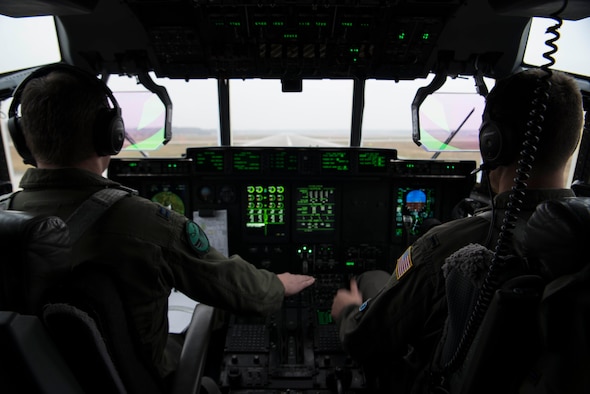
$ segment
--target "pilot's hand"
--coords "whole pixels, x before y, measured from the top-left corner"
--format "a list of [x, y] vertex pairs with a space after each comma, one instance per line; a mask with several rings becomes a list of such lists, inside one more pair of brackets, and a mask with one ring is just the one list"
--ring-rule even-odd
[[361, 305], [363, 301], [361, 292], [359, 290], [355, 279], [353, 278], [350, 283], [350, 290], [343, 288], [338, 290], [333, 300], [331, 311], [331, 314], [334, 319], [339, 319], [342, 311], [346, 306], [351, 305]]
[[311, 276], [298, 274], [293, 274], [286, 272], [287, 273], [278, 274], [277, 276], [282, 283], [285, 289], [285, 297], [291, 296], [296, 294], [311, 285], [315, 282], [315, 278]]

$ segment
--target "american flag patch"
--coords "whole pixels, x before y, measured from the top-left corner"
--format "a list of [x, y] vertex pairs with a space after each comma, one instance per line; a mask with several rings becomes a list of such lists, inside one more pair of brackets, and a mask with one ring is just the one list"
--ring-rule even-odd
[[411, 247], [412, 249], [411, 245], [404, 253], [403, 255], [398, 258], [395, 270], [395, 274], [398, 281], [405, 273], [407, 273], [413, 265], [411, 259]]

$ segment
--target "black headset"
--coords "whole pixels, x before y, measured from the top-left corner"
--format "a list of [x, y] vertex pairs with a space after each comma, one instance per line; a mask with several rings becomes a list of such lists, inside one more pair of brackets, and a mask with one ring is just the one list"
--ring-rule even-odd
[[36, 162], [27, 145], [21, 127], [21, 118], [18, 114], [18, 109], [21, 103], [21, 96], [24, 89], [28, 82], [36, 78], [43, 77], [54, 71], [63, 71], [87, 80], [89, 84], [93, 84], [103, 91], [110, 101], [114, 108], [101, 108], [98, 113], [96, 122], [93, 128], [94, 149], [99, 156], [115, 155], [119, 153], [122, 148], [125, 138], [125, 128], [121, 113], [121, 109], [112, 92], [104, 82], [82, 69], [63, 63], [57, 63], [38, 68], [30, 74], [18, 85], [13, 94], [13, 98], [8, 113], [7, 126], [16, 149], [26, 164], [31, 164], [36, 166]]
[[484, 118], [479, 133], [479, 147], [483, 162], [482, 167], [487, 170], [494, 169], [501, 165], [505, 165], [514, 162], [517, 154], [520, 147], [517, 140], [518, 139], [513, 130], [505, 124], [491, 119], [487, 113], [484, 113]]

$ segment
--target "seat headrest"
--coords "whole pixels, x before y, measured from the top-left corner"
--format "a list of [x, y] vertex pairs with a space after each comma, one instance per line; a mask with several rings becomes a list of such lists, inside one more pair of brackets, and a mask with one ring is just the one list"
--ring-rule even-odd
[[538, 262], [543, 275], [547, 275], [549, 279], [555, 278], [565, 274], [575, 273], [584, 267], [589, 260], [582, 257], [589, 252], [586, 243], [590, 238], [590, 197], [573, 197], [546, 201], [538, 205], [535, 211], [528, 221], [525, 232], [523, 244], [526, 256], [530, 260]]
[[60, 218], [52, 216], [36, 216], [25, 212], [8, 210], [0, 210], [0, 249], [5, 254], [0, 263], [0, 308], [4, 310], [12, 310], [20, 313], [35, 314], [40, 312], [41, 304], [48, 289], [52, 288], [68, 275], [72, 268], [70, 257], [70, 237], [68, 227]]

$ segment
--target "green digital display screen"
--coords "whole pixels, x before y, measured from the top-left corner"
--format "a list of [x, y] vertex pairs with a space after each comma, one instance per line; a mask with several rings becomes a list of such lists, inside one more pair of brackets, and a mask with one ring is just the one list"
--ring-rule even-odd
[[321, 168], [322, 172], [329, 173], [339, 173], [346, 172], [350, 171], [350, 156], [348, 151], [326, 151], [321, 153]]
[[316, 310], [317, 316], [317, 321], [319, 325], [329, 325], [334, 323], [334, 321], [329, 310]]
[[269, 158], [269, 167], [272, 172], [296, 172], [298, 169], [298, 157], [296, 153], [287, 151], [276, 151], [270, 153]]
[[368, 152], [359, 152], [358, 157], [358, 166], [359, 172], [385, 172], [387, 168], [387, 159], [386, 155], [382, 152], [374, 152], [370, 151]]
[[224, 156], [223, 152], [217, 151], [198, 151], [194, 158], [195, 167], [197, 171], [206, 172], [223, 172], [225, 165], [224, 160]]
[[239, 172], [256, 172], [261, 171], [262, 165], [261, 160], [261, 156], [259, 152], [249, 151], [243, 151], [239, 152], [232, 152], [232, 160], [233, 170]]
[[315, 234], [326, 233], [332, 233], [335, 231], [336, 211], [336, 188], [332, 186], [327, 186], [319, 184], [313, 184], [305, 186], [297, 187], [295, 203], [296, 205], [296, 232], [301, 233], [311, 233]]
[[270, 184], [266, 185], [258, 184], [251, 184], [246, 186], [246, 199], [245, 226], [247, 235], [254, 235], [264, 237], [277, 237], [281, 238], [287, 235], [286, 229], [287, 213], [286, 201], [287, 197], [285, 186], [278, 184]]

